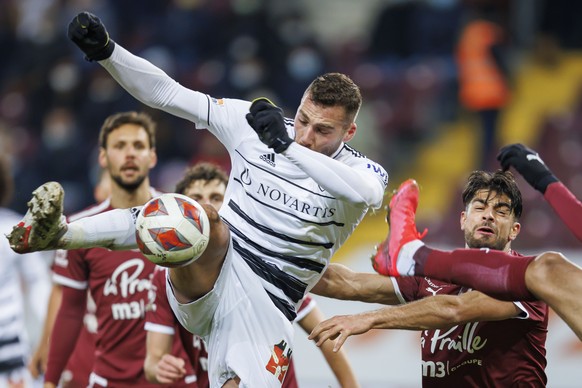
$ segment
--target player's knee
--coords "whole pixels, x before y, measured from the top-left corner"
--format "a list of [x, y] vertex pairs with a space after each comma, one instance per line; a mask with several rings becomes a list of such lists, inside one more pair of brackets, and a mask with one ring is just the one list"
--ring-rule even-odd
[[[202, 204], [205, 211], [210, 224], [210, 238], [209, 245], [206, 250], [212, 252], [218, 248], [218, 251], [223, 251], [225, 252], [228, 246], [228, 241], [230, 234], [228, 226], [224, 222], [219, 215], [218, 210], [210, 204]], [[217, 253], [211, 253], [211, 255], [215, 255]], [[223, 252], [217, 255], [221, 256]]]
[[209, 204], [201, 204], [201, 205], [204, 209], [209, 221], [211, 225], [211, 227], [218, 222], [221, 222], [221, 220], [217, 210], [215, 207]]
[[224, 388], [235, 388], [239, 387], [240, 379], [241, 378], [236, 377], [232, 379], [230, 379], [221, 387]]
[[547, 282], [547, 280], [555, 278], [556, 274], [566, 269], [567, 259], [559, 252], [548, 251], [537, 257], [528, 267], [528, 275], [530, 280], [538, 282]]

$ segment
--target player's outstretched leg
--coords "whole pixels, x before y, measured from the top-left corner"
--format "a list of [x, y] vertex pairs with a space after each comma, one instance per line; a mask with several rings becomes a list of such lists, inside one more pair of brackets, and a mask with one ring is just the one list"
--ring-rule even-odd
[[425, 245], [421, 240], [426, 234], [426, 229], [422, 234], [417, 231], [415, 220], [416, 209], [418, 205], [419, 189], [417, 182], [411, 178], [401, 184], [399, 188], [390, 201], [387, 218], [389, 226], [389, 233], [387, 237], [377, 248], [376, 254], [372, 257], [373, 267], [378, 273], [387, 276], [410, 276], [414, 275], [414, 265], [413, 254], [419, 247]]
[[56, 182], [47, 182], [34, 190], [32, 198], [28, 203], [28, 210], [24, 217], [18, 224], [14, 226], [12, 232], [7, 235], [11, 248], [16, 252], [20, 253], [24, 253], [36, 251], [56, 249], [57, 242], [59, 238], [66, 230], [66, 223], [63, 211], [64, 190], [60, 184]]
[[419, 189], [415, 180], [407, 180], [400, 187], [390, 202], [388, 218], [390, 232], [386, 240], [382, 242], [373, 258], [374, 269], [381, 274], [392, 276], [427, 276], [444, 281], [469, 287], [479, 290], [501, 300], [534, 300], [533, 296], [526, 287], [525, 274], [527, 266], [535, 258], [531, 256], [515, 256], [498, 250], [460, 249], [449, 251], [443, 251], [428, 247], [421, 241], [426, 232], [419, 234], [415, 224], [415, 214], [418, 203]]

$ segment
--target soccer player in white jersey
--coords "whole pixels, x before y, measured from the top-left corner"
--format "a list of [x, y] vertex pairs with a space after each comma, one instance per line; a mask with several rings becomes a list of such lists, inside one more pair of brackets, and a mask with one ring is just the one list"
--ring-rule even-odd
[[[315, 79], [305, 92], [294, 120], [283, 118], [282, 111], [264, 99], [253, 102], [231, 99], [218, 99], [183, 87], [154, 65], [132, 54], [111, 40], [104, 26], [96, 16], [83, 12], [75, 17], [69, 25], [69, 37], [84, 53], [88, 60], [97, 61], [131, 94], [145, 104], [194, 122], [197, 128], [206, 128], [221, 141], [230, 154], [232, 169], [223, 207], [218, 212], [210, 206], [203, 206], [211, 223], [210, 242], [202, 256], [189, 265], [168, 270], [168, 298], [177, 317], [188, 330], [202, 336], [207, 342], [209, 354], [209, 378], [211, 386], [279, 387], [284, 378], [292, 347], [292, 321], [301, 298], [317, 283], [333, 255], [350, 235], [369, 209], [381, 207], [388, 177], [384, 169], [346, 144], [356, 134], [355, 120], [361, 104], [360, 89], [345, 75], [337, 73], [326, 74]], [[96, 245], [118, 249], [135, 246], [135, 215], [140, 209], [114, 211], [66, 225], [59, 217], [60, 207], [57, 203], [55, 212], [37, 217], [32, 210], [10, 236], [14, 250], [25, 251], [58, 247], [66, 249]]]
[[[36, 331], [41, 328], [46, 312], [47, 297], [50, 291], [50, 281], [48, 263], [49, 259], [38, 253], [33, 253], [22, 259], [10, 249], [7, 241], [3, 239], [0, 243], [0, 387], [27, 387], [32, 385], [32, 379], [26, 367], [26, 362], [30, 355], [30, 347], [32, 338], [28, 337], [27, 328]], [[21, 215], [5, 207], [10, 201], [13, 190], [13, 181], [7, 158], [0, 154], [0, 233], [4, 234], [10, 231], [15, 222], [19, 221]]]

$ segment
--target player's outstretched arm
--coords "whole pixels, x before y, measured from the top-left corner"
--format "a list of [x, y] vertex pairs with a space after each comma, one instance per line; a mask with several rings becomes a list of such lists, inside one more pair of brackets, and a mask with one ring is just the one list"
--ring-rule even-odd
[[349, 336], [363, 334], [372, 329], [393, 329], [416, 330], [435, 329], [449, 327], [467, 322], [482, 321], [492, 321], [513, 318], [520, 312], [512, 302], [499, 301], [477, 291], [471, 291], [458, 296], [448, 295], [439, 295], [422, 299], [398, 306], [379, 309], [354, 315], [336, 316], [322, 322], [310, 333], [309, 339], [316, 340], [317, 346], [321, 346], [328, 340], [336, 340], [333, 348], [335, 352], [340, 349]]
[[[333, 343], [329, 342], [325, 342], [320, 347], [320, 349], [341, 387], [353, 387], [355, 388], [360, 386], [357, 380], [346, 353], [342, 350], [337, 351], [333, 349]], [[298, 322], [302, 329], [309, 334], [320, 323], [324, 320], [324, 316], [321, 310], [315, 305], [305, 317]]]
[[355, 272], [343, 265], [338, 263], [330, 263], [327, 269], [322, 276], [311, 292], [318, 295], [343, 300], [352, 300], [370, 303], [393, 304], [398, 304], [400, 303], [394, 289], [391, 278], [372, 273], [367, 273]]
[[170, 77], [163, 71], [144, 59], [134, 55], [110, 39], [106, 27], [98, 17], [86, 12], [82, 12], [73, 18], [69, 25], [68, 36], [84, 53], [87, 60], [98, 61], [111, 74], [116, 81], [134, 97], [146, 105], [195, 122], [205, 119], [208, 108], [208, 99], [206, 95], [183, 87]]

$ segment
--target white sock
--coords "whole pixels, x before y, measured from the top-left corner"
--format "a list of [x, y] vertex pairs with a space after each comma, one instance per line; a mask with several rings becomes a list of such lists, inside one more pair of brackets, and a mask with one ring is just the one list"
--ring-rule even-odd
[[415, 276], [414, 268], [415, 266], [415, 262], [413, 258], [415, 254], [419, 248], [425, 245], [421, 240], [412, 240], [401, 247], [398, 256], [397, 263], [397, 267], [398, 273], [402, 276]]
[[135, 236], [135, 217], [130, 209], [113, 209], [113, 210], [79, 219], [68, 224], [68, 228], [64, 235], [59, 239], [59, 245], [66, 249], [70, 249], [100, 247], [116, 250], [125, 250], [137, 248]]

